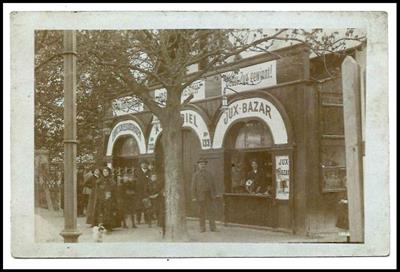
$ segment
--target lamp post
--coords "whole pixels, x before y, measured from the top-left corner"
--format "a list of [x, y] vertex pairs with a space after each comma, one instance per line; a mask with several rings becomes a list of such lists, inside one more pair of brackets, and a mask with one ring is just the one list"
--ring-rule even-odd
[[66, 30], [64, 33], [64, 112], [64, 188], [64, 229], [60, 234], [64, 239], [64, 243], [76, 243], [80, 234], [77, 230], [77, 183], [76, 160], [77, 149], [76, 130], [76, 47], [76, 38], [75, 31], [71, 30]]

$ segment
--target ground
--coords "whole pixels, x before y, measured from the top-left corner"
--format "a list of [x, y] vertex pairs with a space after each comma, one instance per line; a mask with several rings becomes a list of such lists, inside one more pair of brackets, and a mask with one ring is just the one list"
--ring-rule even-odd
[[[219, 232], [211, 232], [199, 233], [198, 221], [192, 219], [187, 221], [190, 242], [248, 242], [252, 243], [256, 242], [261, 243], [303, 242], [344, 242], [345, 238], [336, 234], [324, 235], [309, 237], [280, 232], [261, 229], [254, 229], [245, 227], [231, 226], [225, 226], [218, 223]], [[63, 228], [64, 220], [62, 213], [57, 211], [51, 212], [46, 209], [37, 209], [35, 214], [36, 234], [36, 242], [63, 242], [62, 238], [59, 234]], [[108, 234], [104, 235], [103, 242], [163, 242], [161, 228], [154, 226], [151, 228], [144, 224], [140, 224], [137, 229], [125, 229], [119, 228]], [[79, 242], [93, 242], [91, 227], [85, 223], [86, 217], [78, 217], [78, 230], [82, 233], [79, 238]]]

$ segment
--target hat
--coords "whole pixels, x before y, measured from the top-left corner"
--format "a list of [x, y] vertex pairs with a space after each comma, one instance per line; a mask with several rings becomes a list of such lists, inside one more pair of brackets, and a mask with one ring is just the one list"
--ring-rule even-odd
[[205, 162], [203, 163], [208, 163], [208, 162], [205, 158], [201, 158], [196, 162], [198, 163]]

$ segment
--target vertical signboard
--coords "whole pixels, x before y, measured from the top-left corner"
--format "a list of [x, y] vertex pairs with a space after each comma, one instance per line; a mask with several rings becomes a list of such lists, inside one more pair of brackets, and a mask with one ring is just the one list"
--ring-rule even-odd
[[276, 199], [283, 200], [289, 200], [290, 190], [290, 173], [289, 156], [287, 155], [278, 155], [276, 156], [275, 157], [275, 164], [276, 186]]

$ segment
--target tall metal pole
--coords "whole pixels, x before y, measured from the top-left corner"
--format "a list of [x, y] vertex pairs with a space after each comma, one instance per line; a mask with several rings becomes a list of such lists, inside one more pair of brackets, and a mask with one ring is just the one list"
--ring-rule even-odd
[[64, 239], [64, 243], [76, 243], [80, 234], [77, 230], [77, 181], [76, 158], [77, 150], [76, 129], [76, 36], [74, 30], [65, 30], [64, 33], [64, 223], [64, 229], [60, 234]]

